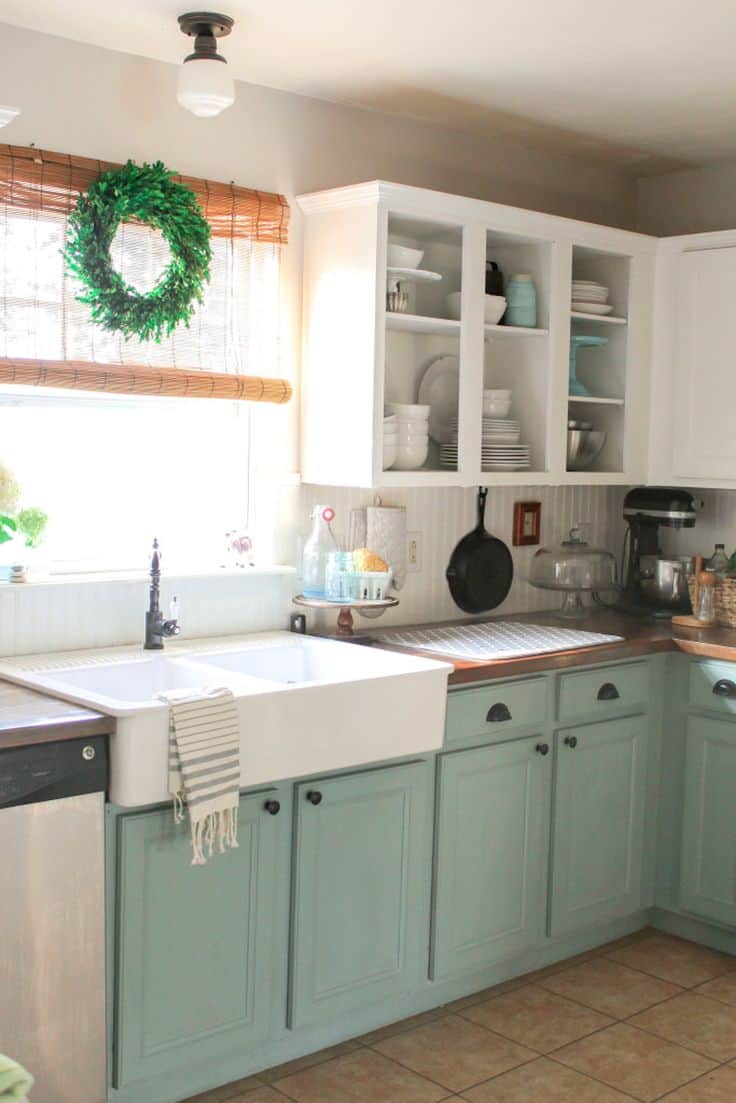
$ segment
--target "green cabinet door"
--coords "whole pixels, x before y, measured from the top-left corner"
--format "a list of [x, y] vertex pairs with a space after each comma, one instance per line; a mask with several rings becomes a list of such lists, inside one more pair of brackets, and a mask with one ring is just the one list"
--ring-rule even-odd
[[417, 986], [427, 970], [431, 852], [432, 763], [423, 761], [298, 784], [295, 796], [295, 833], [289, 1023], [292, 1028], [334, 1021], [351, 1010], [405, 993]]
[[479, 969], [516, 954], [541, 941], [544, 935], [547, 888], [548, 846], [552, 757], [549, 744], [540, 737], [443, 755], [440, 760], [432, 950], [432, 979], [443, 979]]
[[553, 853], [550, 934], [556, 936], [632, 914], [642, 906], [648, 719], [643, 715], [564, 730], [557, 733], [555, 803], [553, 822]]
[[266, 1035], [270, 1010], [269, 984], [272, 952], [274, 872], [277, 861], [288, 861], [289, 833], [284, 812], [272, 816], [263, 805], [278, 798], [277, 792], [242, 797], [239, 805], [239, 847], [216, 855], [204, 867], [192, 867], [189, 823], [175, 824], [170, 809], [120, 817], [118, 841], [117, 953], [114, 1086], [175, 1071], [198, 1060], [246, 1049]]
[[715, 720], [692, 716], [688, 720], [687, 729], [680, 903], [685, 910], [723, 924], [736, 926], [736, 725], [733, 721]]

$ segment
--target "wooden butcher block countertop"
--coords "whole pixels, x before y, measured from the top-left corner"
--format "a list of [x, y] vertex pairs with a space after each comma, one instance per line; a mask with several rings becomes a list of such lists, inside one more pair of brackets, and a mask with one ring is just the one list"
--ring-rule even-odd
[[62, 701], [28, 689], [0, 680], [0, 751], [8, 748], [69, 739], [84, 738], [112, 733], [116, 727], [114, 719], [81, 706]]

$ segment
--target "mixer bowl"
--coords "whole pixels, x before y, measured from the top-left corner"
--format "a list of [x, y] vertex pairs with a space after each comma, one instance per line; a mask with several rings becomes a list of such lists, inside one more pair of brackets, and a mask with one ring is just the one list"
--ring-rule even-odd
[[569, 429], [567, 433], [567, 471], [584, 470], [591, 466], [600, 453], [606, 441], [606, 433], [602, 431], [577, 429]]

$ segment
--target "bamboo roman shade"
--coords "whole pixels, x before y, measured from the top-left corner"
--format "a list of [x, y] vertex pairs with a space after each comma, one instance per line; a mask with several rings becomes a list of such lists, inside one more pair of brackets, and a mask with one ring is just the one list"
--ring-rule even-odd
[[[289, 382], [270, 377], [279, 362], [279, 248], [287, 242], [289, 208], [285, 197], [212, 181], [178, 177], [195, 192], [212, 232], [211, 279], [189, 327], [179, 326], [171, 337], [158, 343], [127, 340], [99, 328], [91, 321], [89, 308], [75, 300], [76, 289], [65, 270], [61, 254], [66, 238], [66, 221], [80, 195], [101, 172], [118, 167], [111, 163], [33, 149], [0, 145], [0, 383], [102, 390], [114, 393], [175, 395], [286, 403], [292, 394]], [[169, 260], [168, 248], [160, 233], [139, 223], [122, 225], [110, 250], [114, 264], [126, 281], [144, 293], [152, 288]]]

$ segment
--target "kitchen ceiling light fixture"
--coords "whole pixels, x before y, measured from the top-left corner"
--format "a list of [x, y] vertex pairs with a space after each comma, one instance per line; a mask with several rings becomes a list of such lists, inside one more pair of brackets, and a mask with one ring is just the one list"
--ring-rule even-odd
[[194, 38], [194, 51], [185, 58], [179, 70], [177, 96], [178, 103], [199, 117], [214, 117], [233, 104], [235, 97], [234, 82], [228, 71], [226, 59], [217, 52], [217, 38], [229, 35], [235, 22], [231, 17], [217, 13], [207, 12], [193, 12], [177, 17], [182, 33]]
[[7, 105], [0, 105], [0, 127], [6, 126], [19, 116], [21, 112], [20, 108]]

